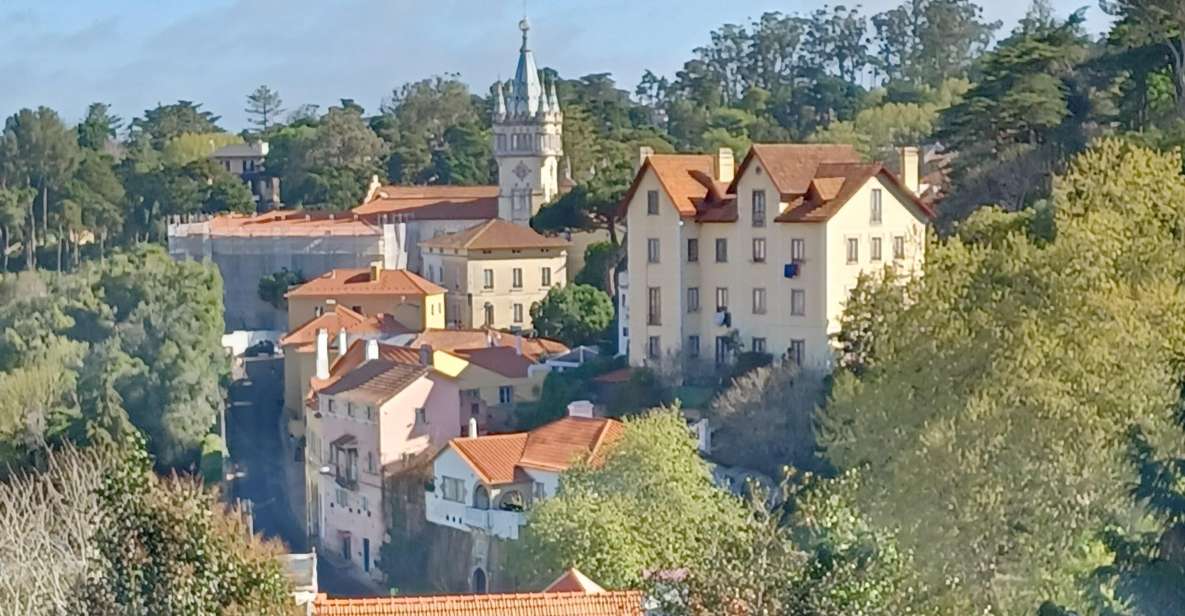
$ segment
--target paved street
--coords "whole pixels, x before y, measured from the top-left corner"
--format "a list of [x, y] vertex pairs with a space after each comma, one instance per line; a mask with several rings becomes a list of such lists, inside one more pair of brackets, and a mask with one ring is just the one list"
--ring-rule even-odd
[[[231, 483], [229, 496], [251, 500], [254, 506], [256, 531], [268, 537], [282, 539], [291, 552], [307, 552], [309, 548], [303, 529], [288, 502], [290, 488], [285, 473], [285, 466], [293, 464], [291, 449], [285, 447], [281, 440], [283, 366], [281, 358], [249, 358], [245, 364], [246, 377], [236, 381], [230, 387], [230, 407], [227, 414], [227, 437], [232, 466], [245, 475]], [[335, 596], [367, 596], [376, 594], [374, 590], [336, 570], [323, 558], [318, 558], [318, 574], [320, 590]], [[293, 494], [295, 498], [303, 498], [302, 494]]]

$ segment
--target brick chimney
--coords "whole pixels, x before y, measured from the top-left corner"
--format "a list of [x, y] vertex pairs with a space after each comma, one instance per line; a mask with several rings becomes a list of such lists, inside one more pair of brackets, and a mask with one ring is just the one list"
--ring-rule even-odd
[[714, 159], [714, 169], [716, 181], [720, 182], [731, 183], [734, 178], [735, 170], [735, 163], [733, 151], [729, 148], [721, 146], [718, 150]]
[[920, 159], [919, 148], [914, 146], [901, 147], [899, 152], [900, 156], [900, 167], [899, 176], [901, 184], [916, 194], [919, 190], [920, 186]]
[[316, 335], [315, 362], [315, 378], [323, 380], [329, 378], [328, 337], [328, 333], [326, 329], [322, 328], [317, 330]]

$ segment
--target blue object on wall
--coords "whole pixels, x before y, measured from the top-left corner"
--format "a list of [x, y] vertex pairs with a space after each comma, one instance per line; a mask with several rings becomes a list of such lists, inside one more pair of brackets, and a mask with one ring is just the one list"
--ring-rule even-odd
[[796, 278], [799, 273], [799, 263], [795, 262], [784, 264], [784, 278]]

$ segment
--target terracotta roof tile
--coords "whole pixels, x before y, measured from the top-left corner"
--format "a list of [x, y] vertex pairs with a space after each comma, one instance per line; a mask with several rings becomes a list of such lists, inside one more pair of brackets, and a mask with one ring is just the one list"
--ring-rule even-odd
[[356, 599], [327, 599], [319, 597], [313, 604], [314, 616], [642, 616], [643, 594], [633, 590], [596, 593], [574, 592], [450, 595]]
[[653, 171], [659, 183], [682, 217], [694, 217], [697, 211], [695, 200], [703, 198], [706, 192], [705, 186], [691, 174], [695, 172], [711, 177], [714, 172], [714, 158], [709, 154], [656, 154], [648, 157], [636, 174], [632, 184], [623, 197], [619, 211], [623, 218], [629, 203], [633, 200], [642, 180], [648, 170]]
[[[316, 395], [332, 386], [364, 363], [367, 340], [355, 340], [348, 348], [346, 353], [336, 358], [330, 367], [330, 375], [328, 379], [321, 380], [314, 377], [311, 381], [311, 386], [305, 401], [306, 405], [315, 407]], [[379, 353], [379, 359], [389, 362], [424, 367], [419, 361], [420, 355], [418, 350], [400, 346], [378, 343]]]
[[389, 400], [429, 372], [429, 367], [418, 364], [400, 363], [381, 358], [375, 360], [367, 361], [347, 372], [335, 381], [319, 390], [322, 394], [335, 396], [342, 395], [357, 401], [378, 404]]
[[337, 236], [376, 236], [381, 234], [380, 228], [353, 214], [338, 214], [285, 210], [277, 210], [271, 212], [255, 215], [227, 214], [214, 217], [204, 223], [190, 223], [193, 225], [208, 224], [209, 234], [216, 236], [296, 236], [300, 237]]
[[444, 293], [445, 289], [409, 271], [400, 269], [381, 269], [377, 280], [372, 280], [370, 268], [349, 268], [332, 270], [288, 292], [287, 297], [362, 295], [415, 295], [419, 296]]
[[541, 235], [529, 227], [512, 223], [503, 219], [494, 218], [459, 232], [435, 237], [421, 242], [421, 247], [448, 248], [472, 250], [485, 250], [515, 248], [563, 248], [569, 246], [569, 242], [560, 238]]
[[364, 321], [367, 317], [341, 305], [335, 305], [333, 310], [311, 319], [299, 325], [280, 340], [281, 347], [305, 346], [315, 343], [316, 332], [321, 329], [325, 329], [333, 335], [342, 329], [347, 329], [356, 326]]
[[901, 191], [911, 203], [928, 217], [933, 218], [933, 210], [910, 191], [904, 188], [897, 177], [890, 172], [880, 163], [827, 163], [818, 165], [816, 172], [817, 177], [811, 182], [805, 194], [791, 199], [785, 211], [774, 219], [778, 222], [825, 222], [837, 213], [869, 180], [878, 177]]
[[459, 349], [455, 353], [473, 364], [509, 378], [524, 378], [528, 376], [529, 367], [537, 363], [525, 355], [520, 355], [515, 348], [508, 346], [499, 346], [474, 349]]
[[[513, 348], [516, 344], [516, 335], [491, 329], [428, 329], [416, 336], [407, 346], [417, 348], [424, 345], [428, 345], [437, 350], [452, 352], [485, 348], [490, 346], [509, 347]], [[534, 361], [540, 361], [543, 357], [566, 353], [571, 349], [560, 342], [546, 338], [534, 337], [522, 337], [523, 355]]]
[[844, 144], [754, 144], [743, 162], [728, 192], [735, 193], [736, 183], [754, 159], [759, 160], [762, 167], [782, 196], [805, 194], [812, 180], [817, 176], [816, 171], [821, 163], [860, 163], [861, 158], [853, 146]]
[[380, 215], [397, 215], [417, 220], [484, 220], [498, 217], [498, 187], [494, 186], [381, 186], [375, 193], [372, 199], [355, 208], [353, 212], [372, 220]]
[[601, 456], [606, 448], [620, 437], [623, 426], [620, 421], [608, 418], [565, 417], [528, 432], [452, 439], [450, 444], [471, 466], [485, 482], [494, 485], [514, 482], [518, 468], [533, 468], [556, 471], [561, 471], [582, 460], [594, 460]]
[[590, 579], [578, 570], [574, 568], [569, 568], [559, 577], [545, 588], [542, 592], [575, 592], [596, 593], [605, 592], [605, 589]]

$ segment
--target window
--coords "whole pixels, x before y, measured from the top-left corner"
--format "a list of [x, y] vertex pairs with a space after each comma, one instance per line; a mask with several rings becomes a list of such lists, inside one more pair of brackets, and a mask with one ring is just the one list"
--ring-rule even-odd
[[791, 239], [791, 260], [797, 262], [805, 260], [805, 239]]
[[483, 308], [484, 314], [484, 322], [485, 326], [492, 327], [494, 322], [495, 317], [494, 308], [492, 304], [486, 303]]
[[365, 314], [363, 308], [359, 305], [355, 305], [350, 308], [355, 312], [359, 313], [360, 314]]
[[870, 261], [881, 261], [882, 257], [882, 238], [878, 237], [871, 238], [870, 253]]
[[752, 227], [764, 227], [766, 224], [766, 205], [765, 192], [761, 190], [755, 190], [752, 194]]
[[335, 414], [335, 401], [332, 397], [327, 400], [327, 414]]
[[647, 215], [659, 215], [659, 194], [657, 190], [651, 190], [647, 192]]
[[893, 259], [905, 259], [905, 240], [904, 236], [893, 236]]
[[661, 353], [660, 340], [659, 336], [651, 336], [648, 338], [647, 349], [647, 356], [652, 359], [658, 359]]
[[727, 238], [719, 238], [715, 240], [715, 258], [716, 262], [721, 263], [727, 262]]
[[415, 410], [415, 419], [416, 423], [420, 424], [424, 424], [428, 423], [426, 415], [426, 409], [423, 407], [416, 407]]
[[357, 481], [358, 471], [358, 459], [359, 455], [356, 448], [351, 447], [331, 446], [331, 453], [335, 476], [338, 481], [351, 483]]
[[374, 420], [374, 411], [375, 411], [374, 407], [368, 405], [365, 408], [366, 418], [369, 422]]
[[514, 304], [512, 308], [513, 312], [513, 323], [523, 323], [523, 304]]
[[882, 189], [874, 188], [871, 192], [870, 217], [870, 223], [876, 225], [882, 224]]
[[347, 401], [346, 406], [347, 416], [351, 418], [355, 416], [354, 406], [352, 402]]
[[715, 361], [717, 365], [721, 365], [727, 362], [730, 355], [731, 341], [728, 336], [716, 336], [715, 355]]
[[716, 301], [716, 311], [721, 312], [726, 311], [728, 306], [728, 288], [724, 287], [717, 287], [715, 295]]
[[512, 288], [521, 289], [523, 285], [522, 272], [522, 268], [512, 268]]
[[688, 355], [692, 358], [698, 358], [700, 355], [700, 336], [696, 335], [692, 335], [688, 337]]
[[805, 352], [805, 341], [800, 339], [790, 340], [790, 345], [788, 351], [788, 359], [796, 365], [800, 366], [802, 365]]
[[494, 271], [491, 269], [483, 269], [483, 289], [494, 289]]
[[687, 290], [687, 312], [692, 313], [698, 312], [700, 309], [700, 296], [698, 287], [689, 287]]
[[441, 476], [441, 496], [446, 500], [463, 503], [465, 502], [465, 495], [464, 482], [462, 479], [445, 476]]
[[766, 314], [766, 288], [754, 288], [752, 292], [752, 308], [753, 314]]
[[752, 243], [753, 255], [752, 259], [754, 262], [761, 263], [766, 261], [766, 240], [763, 238], [753, 238]]
[[375, 457], [373, 452], [367, 452], [367, 472], [373, 474], [376, 472], [375, 461]]
[[[369, 504], [367, 496], [360, 496], [360, 502], [359, 507], [361, 511], [369, 511]], [[364, 541], [368, 541], [366, 538]]]
[[790, 299], [791, 301], [790, 312], [792, 316], [805, 316], [805, 306], [806, 302], [805, 295], [805, 290], [801, 289], [792, 289]]
[[698, 246], [698, 239], [694, 238], [689, 238], [687, 241], [687, 262], [698, 262], [699, 255]]
[[752, 352], [757, 353], [765, 353], [767, 347], [766, 338], [760, 337], [753, 337], [751, 347]]
[[509, 404], [513, 402], [514, 396], [514, 386], [499, 386], [499, 404]]
[[533, 499], [537, 500], [541, 500], [546, 498], [546, 493], [545, 484], [541, 482], [533, 482], [532, 487], [532, 493]]
[[551, 267], [543, 267], [541, 270], [541, 286], [550, 287], [552, 283], [551, 280]]
[[848, 264], [858, 263], [859, 259], [859, 242], [858, 238], [848, 238], [846, 242], [846, 260]]
[[660, 240], [656, 238], [651, 238], [647, 240], [648, 262], [651, 263], [659, 263], [660, 259]]
[[661, 325], [661, 287], [650, 287], [648, 290], [648, 304], [647, 321], [648, 325]]
[[335, 492], [335, 500], [338, 507], [345, 508], [349, 508], [349, 492], [341, 488], [337, 488]]

